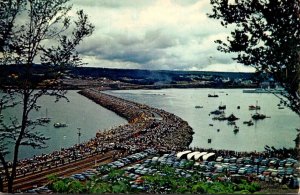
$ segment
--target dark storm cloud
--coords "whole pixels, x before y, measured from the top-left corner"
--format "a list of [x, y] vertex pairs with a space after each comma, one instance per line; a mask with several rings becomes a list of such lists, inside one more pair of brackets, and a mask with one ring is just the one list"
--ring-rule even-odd
[[200, 0], [98, 0], [73, 0], [74, 7], [84, 9], [89, 15], [91, 20], [95, 25], [95, 31], [93, 35], [83, 42], [83, 44], [79, 47], [79, 51], [84, 60], [91, 66], [98, 66], [155, 69], [173, 69], [192, 70], [209, 69], [212, 67], [220, 67], [224, 70], [229, 67], [237, 64], [231, 59], [234, 55], [229, 55], [218, 52], [214, 40], [219, 39], [226, 39], [226, 33], [228, 33], [228, 29], [224, 29], [218, 22], [208, 18], [207, 15], [211, 8], [208, 1]]

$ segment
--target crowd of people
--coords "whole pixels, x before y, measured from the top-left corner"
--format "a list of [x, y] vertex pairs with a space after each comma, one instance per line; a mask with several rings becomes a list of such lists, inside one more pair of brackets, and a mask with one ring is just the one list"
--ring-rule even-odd
[[[94, 155], [104, 153], [113, 150], [117, 151], [118, 156], [122, 156], [146, 149], [147, 148], [154, 148], [161, 151], [184, 150], [191, 144], [193, 131], [187, 122], [176, 116], [163, 110], [152, 108], [148, 106], [125, 100], [99, 92], [99, 91], [90, 89], [90, 90], [81, 91], [81, 94], [91, 99], [102, 106], [115, 112], [119, 115], [127, 119], [129, 123], [125, 125], [121, 125], [110, 130], [97, 132], [96, 136], [88, 141], [80, 144], [77, 144], [69, 148], [63, 148], [59, 151], [55, 151], [49, 154], [44, 154], [20, 160], [19, 159], [16, 174], [17, 176], [21, 176], [32, 173], [55, 167], [84, 158]], [[4, 170], [2, 170], [1, 176], [5, 178]]]
[[[44, 154], [28, 159], [23, 159], [18, 161], [17, 176], [20, 176], [48, 169], [55, 167], [94, 155], [103, 154], [109, 151], [117, 151], [115, 156], [119, 157], [127, 155], [150, 148], [152, 148], [160, 152], [182, 151], [188, 149], [192, 139], [193, 131], [186, 121], [173, 114], [160, 109], [153, 108], [146, 105], [140, 104], [103, 93], [95, 89], [88, 89], [80, 92], [80, 94], [92, 100], [96, 103], [110, 110], [127, 119], [129, 123], [107, 130], [97, 132], [95, 137], [83, 143], [75, 145], [69, 148], [63, 148], [59, 151], [55, 151], [49, 154]], [[264, 155], [268, 155], [269, 153], [254, 152], [248, 153], [224, 150], [206, 149], [206, 151], [210, 151], [222, 156], [230, 155], [239, 156], [251, 155], [255, 156]], [[4, 171], [2, 169], [2, 178], [5, 177]], [[200, 148], [193, 148], [195, 149], [200, 150]]]

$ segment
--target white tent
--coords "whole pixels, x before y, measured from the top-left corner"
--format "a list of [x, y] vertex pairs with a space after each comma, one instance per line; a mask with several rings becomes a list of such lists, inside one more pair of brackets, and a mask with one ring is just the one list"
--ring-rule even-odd
[[194, 159], [197, 160], [202, 156], [208, 153], [206, 152], [201, 152], [201, 153], [194, 155]]
[[202, 157], [203, 161], [209, 160], [215, 156], [215, 153], [209, 153], [203, 156]]
[[201, 152], [198, 151], [194, 151], [196, 152], [189, 153], [187, 156], [188, 161], [189, 160], [193, 160], [192, 159], [194, 156], [195, 155]]
[[192, 152], [189, 150], [188, 151], [184, 151], [177, 153], [176, 157], [177, 155], [177, 158], [182, 158], [188, 154]]

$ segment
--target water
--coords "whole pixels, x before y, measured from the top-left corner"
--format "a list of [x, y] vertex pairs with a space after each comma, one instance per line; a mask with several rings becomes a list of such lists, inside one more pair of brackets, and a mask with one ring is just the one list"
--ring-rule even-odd
[[[109, 93], [116, 96], [142, 103], [174, 113], [188, 122], [195, 132], [191, 146], [196, 146], [205, 148], [228, 149], [243, 151], [263, 150], [265, 145], [280, 147], [294, 147], [295, 143], [293, 142], [297, 133], [295, 128], [300, 126], [300, 117], [287, 108], [280, 110], [276, 107], [280, 100], [272, 94], [260, 94], [242, 93], [242, 89], [164, 89], [162, 90], [138, 90], [110, 91]], [[109, 129], [114, 126], [126, 123], [126, 120], [118, 116], [114, 113], [96, 104], [90, 100], [80, 95], [75, 91], [68, 91], [69, 103], [63, 100], [54, 104], [54, 99], [50, 97], [42, 97], [39, 102], [42, 107], [40, 112], [32, 114], [32, 119], [46, 116], [46, 107], [48, 112], [48, 116], [52, 118], [51, 122], [44, 127], [37, 128], [46, 136], [52, 138], [47, 141], [48, 148], [39, 150], [35, 150], [29, 147], [22, 147], [20, 151], [20, 158], [25, 158], [44, 153], [49, 153], [62, 147], [69, 147], [78, 143], [78, 132], [77, 128], [81, 128], [81, 141], [87, 140], [95, 136], [96, 132], [99, 130]], [[228, 126], [226, 121], [213, 121], [211, 116], [208, 115], [211, 111], [217, 109], [221, 102], [227, 106], [226, 115], [233, 113], [241, 119], [236, 122], [241, 129], [235, 136], [232, 126]], [[272, 117], [257, 122], [254, 126], [249, 127], [242, 122], [248, 120], [255, 111], [249, 111], [248, 106], [252, 104], [255, 105], [257, 99], [261, 108], [260, 112]], [[6, 111], [5, 116], [20, 115], [19, 109], [11, 109]], [[68, 123], [68, 127], [62, 128], [54, 128], [52, 124], [56, 122]], [[219, 95], [219, 98], [208, 98], [206, 95], [215, 93]], [[204, 107], [201, 109], [195, 109], [196, 104]], [[210, 145], [206, 140], [212, 139]], [[237, 109], [238, 104], [242, 109]], [[208, 125], [212, 123], [213, 127]], [[220, 128], [220, 132], [216, 131]]]
[[[19, 158], [26, 158], [43, 153], [49, 153], [55, 150], [58, 150], [63, 147], [69, 147], [78, 143], [78, 128], [81, 128], [81, 134], [80, 141], [83, 142], [95, 136], [98, 130], [110, 129], [111, 127], [126, 123], [128, 122], [114, 113], [96, 104], [90, 100], [79, 94], [75, 91], [68, 91], [67, 96], [71, 102], [68, 102], [62, 99], [58, 102], [54, 103], [55, 98], [46, 96], [41, 98], [37, 105], [42, 105], [42, 107], [39, 113], [33, 113], [30, 118], [38, 118], [46, 116], [46, 110], [47, 108], [48, 117], [51, 117], [51, 122], [42, 127], [37, 127], [39, 131], [43, 133], [46, 137], [50, 137], [51, 139], [47, 141], [48, 148], [37, 150], [28, 147], [21, 147]], [[20, 117], [19, 109], [16, 108], [7, 110], [4, 114], [6, 121], [9, 116], [16, 116]], [[53, 124], [57, 122], [65, 123], [69, 126], [62, 128], [54, 128]], [[11, 156], [9, 156], [10, 160]]]
[[[193, 141], [191, 145], [205, 148], [230, 149], [240, 151], [263, 151], [265, 145], [273, 146], [277, 148], [287, 147], [288, 148], [295, 146], [294, 140], [298, 132], [294, 129], [300, 127], [300, 117], [286, 107], [281, 110], [276, 107], [280, 100], [272, 94], [243, 93], [241, 89], [163, 89], [161, 90], [132, 90], [110, 91], [109, 93], [116, 96], [163, 109], [176, 115], [187, 121], [194, 130]], [[240, 130], [236, 135], [233, 132], [234, 127], [227, 125], [227, 121], [216, 121], [212, 120], [213, 115], [209, 116], [210, 112], [217, 109], [221, 102], [228, 107], [225, 111], [227, 116], [233, 113], [236, 117], [241, 118], [235, 122]], [[264, 114], [271, 117], [255, 122], [253, 126], [246, 126], [242, 121], [249, 121], [255, 112], [247, 110], [249, 105], [255, 105], [257, 100], [261, 108], [260, 113]], [[217, 98], [208, 98], [207, 95], [215, 93], [220, 96]], [[196, 104], [204, 107], [200, 109], [195, 109]], [[208, 143], [208, 139], [212, 139], [212, 143]], [[213, 123], [213, 127], [208, 125]], [[238, 111], [237, 106], [241, 107]], [[219, 133], [216, 129], [220, 129]]]

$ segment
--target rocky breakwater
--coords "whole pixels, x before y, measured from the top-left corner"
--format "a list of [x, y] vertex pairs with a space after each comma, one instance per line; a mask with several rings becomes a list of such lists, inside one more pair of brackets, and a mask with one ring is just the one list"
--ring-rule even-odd
[[88, 98], [106, 108], [127, 119], [129, 123], [125, 125], [122, 125], [107, 131], [99, 131], [94, 142], [97, 148], [105, 148], [109, 145], [115, 149], [127, 150], [128, 152], [150, 148], [156, 149], [160, 151], [167, 151], [182, 150], [188, 148], [192, 140], [193, 131], [186, 121], [173, 114], [160, 109], [153, 108], [146, 105], [126, 100], [103, 93], [95, 89], [86, 89], [78, 93]]

